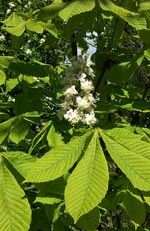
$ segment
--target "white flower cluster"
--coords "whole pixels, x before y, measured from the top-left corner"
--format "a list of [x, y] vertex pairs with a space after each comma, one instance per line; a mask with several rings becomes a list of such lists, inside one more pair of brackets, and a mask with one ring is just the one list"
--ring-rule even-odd
[[90, 125], [90, 126], [95, 124], [97, 120], [96, 119], [94, 111], [96, 100], [91, 92], [95, 89], [94, 88], [92, 80], [94, 77], [93, 69], [91, 67], [92, 61], [91, 63], [90, 57], [85, 57], [79, 56], [78, 58], [74, 57], [72, 60], [72, 65], [67, 68], [65, 78], [66, 76], [66, 81], [67, 85], [63, 93], [64, 98], [64, 102], [62, 104], [63, 117], [67, 120], [72, 124], [77, 124], [78, 122], [82, 122], [83, 124]]
[[2, 34], [0, 34], [0, 41], [2, 41], [0, 42], [5, 41], [5, 36]]

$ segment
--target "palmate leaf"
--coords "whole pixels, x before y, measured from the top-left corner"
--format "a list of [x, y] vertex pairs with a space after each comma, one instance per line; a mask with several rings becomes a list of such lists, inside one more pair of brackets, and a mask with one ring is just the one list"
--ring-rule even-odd
[[[142, 150], [143, 146], [143, 153], [144, 153], [145, 146], [138, 145], [139, 140], [139, 136], [138, 135], [137, 142], [137, 147], [132, 149], [132, 144], [130, 149], [130, 142], [132, 138], [124, 138], [124, 143], [125, 141], [126, 145], [121, 143], [120, 140], [121, 138], [116, 139], [115, 134], [113, 138], [112, 131], [111, 135], [101, 130], [100, 133], [108, 151], [112, 158], [116, 163], [118, 166], [129, 179], [135, 188], [137, 188], [144, 191], [149, 191], [150, 189], [150, 160], [143, 155], [141, 155]], [[140, 152], [137, 151], [138, 147], [139, 147]], [[122, 129], [122, 134], [124, 131], [124, 129]], [[136, 144], [134, 143], [133, 147]], [[136, 138], [134, 138], [135, 140], [136, 142]]]
[[0, 230], [3, 231], [28, 231], [29, 229], [31, 218], [31, 210], [28, 202], [23, 191], [11, 173], [7, 168], [2, 157], [0, 167]]
[[29, 182], [45, 182], [56, 179], [56, 178], [60, 177], [64, 174], [70, 169], [80, 156], [84, 147], [87, 137], [90, 136], [91, 132], [89, 132], [82, 136], [83, 137], [78, 137], [72, 140], [70, 143], [62, 145], [51, 150], [44, 155], [41, 159], [37, 160], [37, 161], [32, 168], [28, 171], [28, 175], [26, 181]]
[[66, 207], [70, 215], [74, 218], [75, 222], [83, 215], [90, 211], [99, 204], [104, 197], [106, 193], [108, 186], [108, 169], [106, 160], [99, 142], [99, 136], [96, 130], [91, 140], [86, 149], [84, 157], [80, 161], [69, 178], [67, 184], [65, 192], [65, 197]]

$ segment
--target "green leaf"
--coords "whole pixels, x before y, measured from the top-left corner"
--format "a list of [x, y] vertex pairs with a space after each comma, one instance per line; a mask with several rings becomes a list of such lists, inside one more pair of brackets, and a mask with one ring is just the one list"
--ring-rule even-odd
[[63, 177], [59, 177], [61, 178], [58, 178], [53, 181], [46, 182], [42, 183], [37, 183], [35, 184], [37, 188], [40, 193], [44, 193], [49, 194], [47, 193], [58, 195], [63, 195], [63, 194], [65, 187], [66, 183]]
[[24, 140], [27, 134], [28, 134], [29, 128], [28, 124], [27, 123], [22, 116], [18, 116], [15, 123], [13, 128], [12, 131], [11, 131], [9, 136], [10, 140], [17, 144], [18, 144], [23, 140]]
[[48, 22], [44, 24], [44, 29], [50, 33], [53, 37], [58, 38], [58, 33], [59, 33], [55, 25], [51, 23], [50, 22], [49, 20]]
[[21, 36], [25, 30], [25, 23], [23, 22], [22, 24], [18, 24], [18, 26], [14, 27], [2, 27], [2, 31], [3, 30], [15, 36]]
[[0, 66], [3, 68], [8, 68], [10, 63], [16, 59], [15, 57], [11, 56], [0, 56]]
[[65, 193], [65, 198], [66, 208], [71, 216], [74, 218], [75, 222], [83, 215], [90, 211], [99, 204], [104, 197], [106, 193], [108, 186], [108, 169], [106, 160], [99, 142], [99, 137], [97, 131], [95, 131], [93, 136], [85, 151], [84, 157], [80, 161], [69, 177], [66, 188]]
[[99, 208], [95, 207], [97, 208], [95, 208], [88, 213], [82, 216], [78, 221], [76, 225], [80, 228], [85, 230], [88, 231], [95, 231], [97, 228], [99, 224], [100, 218], [100, 213]]
[[41, 159], [37, 160], [36, 164], [32, 167], [28, 173], [28, 176], [26, 180], [28, 182], [44, 182], [56, 179], [66, 173], [73, 165], [77, 160], [81, 154], [82, 151], [84, 147], [85, 142], [90, 133], [87, 133], [81, 137], [77, 137], [67, 144], [61, 145], [51, 150], [44, 155]]
[[[149, 61], [150, 61], [150, 48], [149, 48], [145, 50], [144, 53], [145, 58]], [[149, 30], [149, 34], [150, 36], [150, 32]], [[150, 43], [150, 38], [149, 41]]]
[[79, 14], [93, 10], [93, 9], [95, 6], [95, 1], [91, 0], [77, 0], [73, 1], [67, 6], [59, 12], [59, 16], [65, 21], [66, 21], [73, 16]]
[[100, 7], [105, 11], [109, 11], [113, 13], [114, 14], [115, 14], [127, 22], [128, 22], [128, 24], [134, 27], [139, 30], [144, 29], [148, 28], [147, 27], [145, 18], [140, 18], [140, 15], [138, 13], [132, 12], [130, 11], [125, 9], [125, 8], [115, 5], [112, 1], [106, 0], [99, 0]]
[[23, 33], [22, 36], [17, 36], [19, 37], [11, 35], [11, 49], [15, 51], [15, 53], [16, 53], [20, 52], [21, 47], [24, 45], [25, 39]]
[[4, 84], [6, 80], [6, 76], [4, 72], [1, 70], [0, 71], [0, 85], [3, 85]]
[[140, 195], [139, 195], [137, 190], [134, 190], [134, 192], [128, 189], [125, 193], [123, 197], [123, 200], [122, 205], [130, 219], [135, 223], [138, 225], [142, 225], [144, 223], [146, 216], [145, 208], [142, 199]]
[[49, 127], [50, 127], [52, 122], [50, 121], [48, 121], [43, 127], [39, 133], [33, 138], [31, 145], [29, 149], [29, 153], [31, 153], [34, 149], [40, 142], [44, 137], [48, 131]]
[[150, 143], [144, 142], [146, 141], [141, 140], [142, 136], [140, 135], [135, 134], [130, 130], [127, 128], [114, 128], [114, 129], [106, 131], [106, 134], [110, 135], [112, 137], [125, 147], [132, 152], [133, 151], [138, 154], [145, 157], [145, 158], [150, 159], [150, 151], [149, 153], [150, 147]]
[[62, 176], [61, 178], [55, 179], [57, 180], [41, 183], [39, 183], [35, 184], [39, 192], [36, 198], [35, 202], [39, 202], [43, 204], [53, 204], [60, 203], [63, 199], [63, 195], [66, 183]]
[[28, 173], [29, 167], [30, 169], [33, 164], [37, 159], [26, 153], [19, 151], [11, 151], [9, 152], [5, 152], [1, 154], [8, 160], [8, 161], [13, 167], [13, 168], [17, 170], [17, 172], [25, 178]]
[[21, 115], [26, 113], [29, 112], [31, 113], [32, 112], [38, 111], [39, 113], [39, 114], [43, 112], [43, 106], [41, 98], [43, 93], [40, 88], [26, 88], [26, 91], [22, 92], [24, 93], [18, 94], [15, 98], [14, 107], [14, 111], [16, 115]]
[[13, 118], [12, 118], [2, 123], [0, 123], [0, 145], [8, 135], [16, 120], [16, 117], [15, 117]]
[[63, 144], [62, 137], [62, 135], [60, 133], [56, 132], [54, 125], [53, 124], [50, 128], [50, 129], [47, 135], [47, 140], [50, 147], [53, 148], [59, 145]]
[[8, 92], [15, 88], [19, 83], [19, 82], [18, 78], [11, 78], [13, 79], [8, 79], [6, 82], [6, 92]]
[[6, 26], [11, 27], [19, 26], [17, 25], [20, 24], [24, 22], [24, 20], [19, 16], [15, 13], [12, 14], [6, 19], [0, 22], [2, 23]]
[[38, 13], [37, 15], [38, 19], [43, 20], [41, 21], [46, 20], [47, 20], [52, 18], [58, 14], [58, 12], [65, 8], [68, 3], [64, 3], [60, 2], [62, 3], [53, 3], [47, 6], [42, 8]]
[[139, 67], [141, 64], [144, 58], [144, 55], [141, 55], [137, 60], [133, 60], [129, 62], [125, 62], [121, 63], [118, 65], [113, 65], [110, 69], [110, 70], [107, 75], [107, 77], [110, 81], [114, 83], [121, 84], [128, 81], [133, 77], [135, 73], [139, 68]]
[[17, 231], [15, 230], [24, 231], [28, 231], [30, 226], [31, 216], [31, 210], [28, 202], [23, 191], [13, 176], [9, 171], [5, 165], [2, 158], [0, 168], [0, 227], [1, 231]]
[[150, 112], [149, 106], [149, 102], [145, 100], [141, 99], [134, 99], [136, 100], [128, 99], [122, 99], [121, 102], [116, 102], [115, 105], [119, 107], [117, 108], [127, 109], [125, 110], [133, 111], [145, 112], [144, 113]]
[[41, 26], [41, 22], [37, 21], [34, 21], [30, 19], [26, 21], [26, 26], [28, 30], [35, 32], [40, 34], [43, 33], [44, 29], [42, 25]]
[[9, 16], [6, 20], [2, 21], [1, 22], [6, 26], [1, 28], [3, 29], [3, 30], [8, 32], [9, 33], [13, 35], [18, 36], [22, 35], [25, 29], [25, 23], [23, 19], [19, 16], [17, 14], [13, 13], [13, 14]]
[[51, 204], [49, 205], [57, 204], [61, 202], [62, 202], [63, 199], [62, 196], [47, 194], [40, 194], [42, 193], [38, 194], [35, 201], [34, 200], [35, 204], [37, 202], [44, 204]]
[[16, 63], [11, 63], [9, 67], [10, 67], [11, 70], [17, 72], [21, 74], [26, 74], [24, 75], [39, 77], [43, 77], [48, 75], [49, 71], [50, 65], [47, 65], [49, 68], [45, 68], [47, 67], [41, 65], [37, 63], [31, 63], [33, 64], [20, 62], [14, 62]]
[[140, 3], [139, 8], [139, 13], [141, 11], [145, 11], [150, 10], [150, 2], [148, 1], [144, 1]]
[[35, 184], [39, 192], [36, 198], [35, 202], [39, 202], [43, 204], [55, 204], [60, 203], [63, 199], [63, 194], [66, 183], [64, 179], [62, 177], [57, 179], [56, 180], [42, 183]]
[[143, 196], [145, 202], [149, 205], [150, 205], [150, 192], [142, 192], [142, 196]]
[[[118, 166], [129, 179], [135, 188], [137, 188], [144, 191], [149, 191], [150, 189], [150, 160], [145, 157], [144, 156], [139, 154], [136, 150], [129, 149], [130, 141], [130, 136], [127, 140], [127, 138], [124, 139], [126, 143], [128, 146], [127, 147], [121, 143], [120, 142], [120, 141], [111, 135], [109, 135], [105, 132], [101, 130], [100, 133], [105, 143], [107, 149], [112, 158], [116, 163]], [[137, 148], [141, 149], [143, 148], [143, 153], [145, 147], [139, 147], [141, 146], [137, 145]], [[139, 138], [137, 138], [137, 142], [139, 142]], [[122, 130], [122, 134], [124, 132], [123, 128]]]
[[[141, 39], [142, 41], [143, 39], [143, 41], [146, 45], [150, 45], [150, 30], [141, 30], [139, 31], [139, 35]], [[144, 53], [145, 55], [145, 52]]]

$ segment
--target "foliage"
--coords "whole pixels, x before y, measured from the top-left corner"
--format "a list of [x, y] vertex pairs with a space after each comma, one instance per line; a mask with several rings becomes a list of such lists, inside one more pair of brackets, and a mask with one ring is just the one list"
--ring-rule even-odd
[[[145, 231], [150, 229], [150, 123], [150, 40], [150, 5], [149, 1], [97, 0], [72, 0], [22, 1], [18, 0], [13, 2], [0, 1], [0, 12], [1, 27], [0, 36], [0, 160], [0, 231], [56, 231], [83, 230], [87, 231], [110, 230], [132, 230]], [[90, 59], [87, 55], [90, 47], [93, 46], [93, 52]]]

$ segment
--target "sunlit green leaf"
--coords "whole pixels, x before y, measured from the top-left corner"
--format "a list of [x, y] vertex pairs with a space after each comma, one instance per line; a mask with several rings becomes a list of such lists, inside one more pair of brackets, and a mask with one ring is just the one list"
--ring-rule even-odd
[[147, 29], [146, 22], [145, 18], [141, 18], [139, 14], [128, 10], [122, 7], [118, 6], [111, 1], [107, 0], [99, 0], [100, 7], [105, 11], [109, 11], [115, 14], [127, 22], [132, 26], [139, 30], [143, 29]]
[[15, 230], [26, 231], [28, 230], [30, 226], [31, 216], [31, 211], [27, 198], [25, 198], [25, 195], [23, 191], [11, 173], [7, 168], [4, 163], [2, 159], [1, 161], [0, 170], [0, 227], [1, 231], [13, 231]]
[[3, 153], [2, 154], [8, 161], [13, 167], [13, 168], [17, 170], [18, 173], [24, 177], [26, 177], [26, 176], [28, 173], [29, 167], [30, 169], [33, 164], [37, 159], [26, 153], [19, 151], [12, 151]]
[[4, 72], [1, 70], [0, 71], [0, 85], [3, 85], [4, 84], [6, 80], [6, 76]]
[[79, 14], [89, 11], [93, 10], [94, 6], [95, 6], [95, 2], [92, 0], [75, 0], [77, 1], [73, 1], [67, 6], [59, 12], [59, 16], [64, 20], [66, 21], [73, 16]]
[[8, 136], [10, 131], [14, 125], [16, 120], [16, 117], [12, 118], [10, 118], [10, 119], [2, 123], [0, 123], [0, 143], [2, 143], [7, 136]]
[[66, 188], [65, 193], [65, 199], [66, 207], [70, 215], [74, 218], [75, 222], [83, 215], [90, 211], [99, 204], [104, 197], [106, 193], [108, 186], [108, 169], [106, 160], [99, 142], [99, 138], [96, 130], [89, 144], [88, 145], [83, 158], [80, 161], [69, 177]]
[[[112, 135], [113, 133], [110, 135], [101, 130], [100, 133], [104, 141], [108, 151], [110, 154], [112, 158], [123, 172], [130, 180], [134, 187], [144, 191], [149, 191], [150, 189], [150, 160], [136, 151], [136, 150], [132, 149], [132, 145], [130, 151], [130, 138], [126, 138], [125, 141], [127, 145], [126, 146], [120, 142]], [[143, 154], [146, 147], [141, 145], [141, 146], [137, 144], [137, 150], [139, 146], [139, 148], [142, 152], [142, 147], [143, 149]], [[139, 141], [139, 137], [138, 135], [137, 142]], [[123, 128], [122, 133], [125, 132]]]
[[30, 20], [26, 21], [26, 26], [28, 30], [38, 33], [41, 33], [39, 34], [43, 33], [44, 28], [43, 27], [41, 24], [42, 23], [38, 21], [34, 21], [29, 19]]
[[50, 129], [47, 135], [47, 140], [50, 147], [53, 148], [59, 145], [63, 144], [62, 137], [62, 135], [56, 131], [54, 126], [52, 125], [50, 128]]
[[17, 117], [17, 119], [12, 130], [11, 131], [9, 136], [10, 140], [12, 140], [14, 143], [19, 144], [20, 142], [20, 141], [24, 140], [27, 134], [28, 134], [29, 128], [29, 127], [25, 120], [21, 117]]
[[44, 182], [56, 179], [66, 173], [70, 169], [80, 156], [82, 152], [87, 138], [90, 134], [88, 133], [80, 137], [76, 138], [71, 141], [70, 143], [58, 146], [59, 147], [54, 148], [48, 152], [40, 159], [34, 165], [28, 172], [28, 176], [26, 180], [26, 181], [31, 182]]

